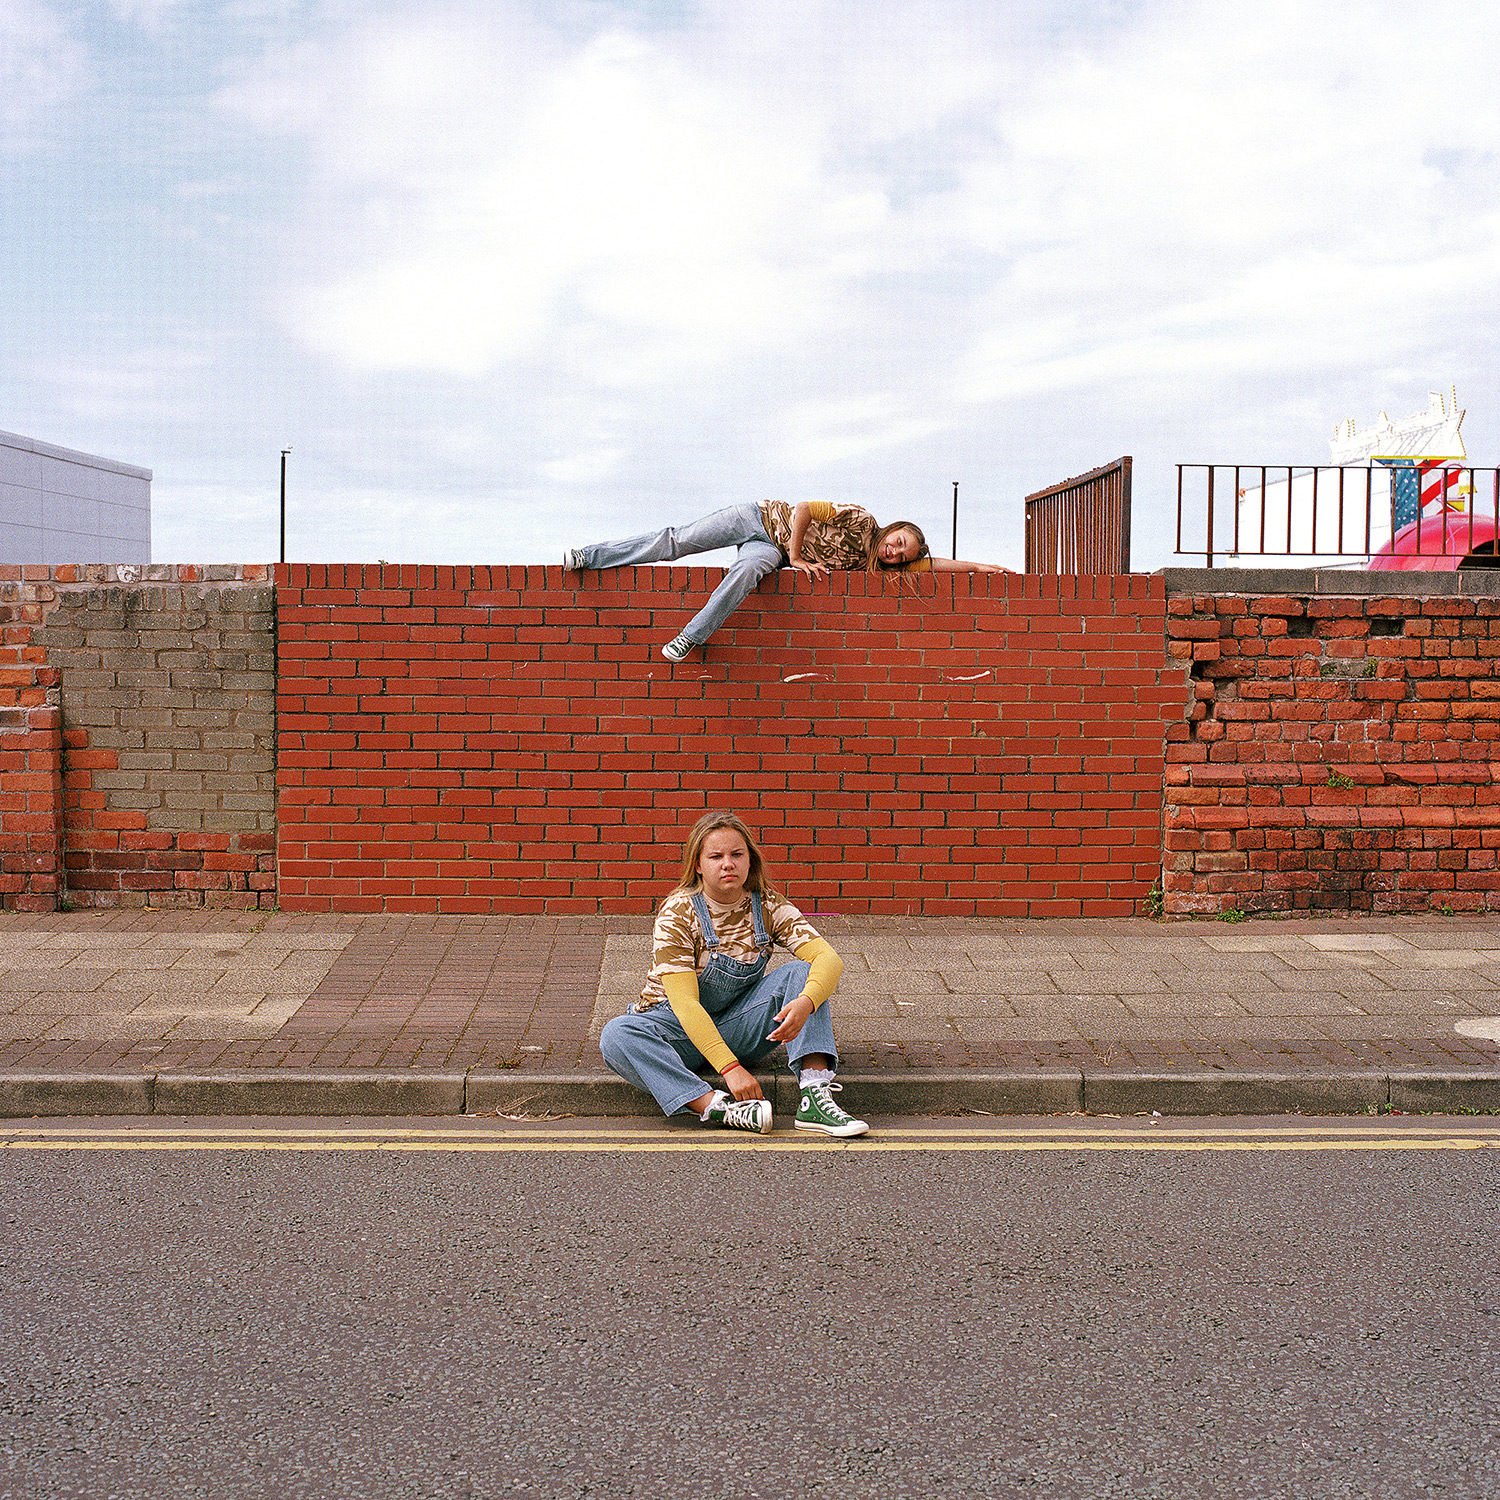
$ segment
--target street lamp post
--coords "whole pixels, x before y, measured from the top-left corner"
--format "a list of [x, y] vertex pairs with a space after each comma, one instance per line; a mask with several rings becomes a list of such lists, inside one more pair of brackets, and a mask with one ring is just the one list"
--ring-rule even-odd
[[959, 481], [953, 481], [953, 512], [952, 535], [952, 559], [957, 560], [957, 541], [958, 501]]

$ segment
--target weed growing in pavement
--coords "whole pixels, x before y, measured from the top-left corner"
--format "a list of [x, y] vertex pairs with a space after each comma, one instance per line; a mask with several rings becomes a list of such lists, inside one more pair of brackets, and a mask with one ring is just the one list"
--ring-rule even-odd
[[1347, 790], [1353, 787], [1353, 779], [1335, 771], [1330, 771], [1326, 784], [1331, 788], [1339, 790]]
[[1441, 902], [1438, 907], [1439, 912], [1445, 916], [1450, 916], [1454, 915], [1454, 910], [1450, 904], [1446, 902]]
[[1218, 914], [1216, 919], [1221, 922], [1234, 923], [1244, 922], [1249, 914], [1240, 908], [1230, 908]]
[[1164, 895], [1159, 878], [1151, 887], [1145, 895], [1144, 900], [1145, 914], [1151, 918], [1161, 918], [1163, 911]]

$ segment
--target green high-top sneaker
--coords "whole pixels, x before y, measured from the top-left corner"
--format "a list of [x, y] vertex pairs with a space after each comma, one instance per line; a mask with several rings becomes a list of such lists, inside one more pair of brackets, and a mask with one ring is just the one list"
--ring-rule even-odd
[[802, 1085], [795, 1123], [795, 1129], [814, 1131], [837, 1137], [850, 1137], [865, 1134], [869, 1129], [867, 1122], [851, 1117], [832, 1098], [833, 1093], [841, 1091], [841, 1085], [835, 1082]]

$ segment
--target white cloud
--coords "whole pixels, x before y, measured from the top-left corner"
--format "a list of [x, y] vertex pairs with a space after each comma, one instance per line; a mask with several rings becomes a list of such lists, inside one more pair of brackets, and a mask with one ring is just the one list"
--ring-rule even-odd
[[1008, 158], [971, 162], [953, 209], [976, 237], [1011, 263], [976, 306], [979, 326], [961, 384], [967, 398], [988, 401], [1122, 380], [1183, 382], [1206, 372], [1240, 378], [1343, 365], [1431, 341], [1443, 324], [1493, 310], [1500, 246], [1493, 154], [1500, 142], [1496, 108], [1489, 100], [1461, 101], [1451, 86], [1449, 53], [1411, 44], [1421, 36], [1466, 33], [1482, 55], [1495, 53], [1500, 26], [1491, 18], [1424, 12], [1419, 20], [1386, 4], [1322, 13], [1275, 4], [1232, 11], [1212, 5], [1160, 8], [1118, 41], [1065, 65], [1002, 117]]
[[867, 275], [910, 259], [892, 198], [921, 196], [933, 170], [917, 151], [893, 174], [871, 156], [892, 140], [920, 137], [948, 118], [971, 119], [1010, 68], [966, 44], [965, 27], [935, 24], [966, 11], [949, 3], [920, 14], [905, 3], [782, 5], [707, 5], [690, 25], [563, 35], [514, 6], [485, 12], [458, 6], [378, 19], [271, 56], [220, 95], [227, 110], [307, 142], [324, 211], [307, 267], [327, 266], [301, 297], [295, 323], [318, 349], [362, 368], [448, 370], [474, 376], [548, 346], [608, 383], [640, 384], [763, 350], [789, 350], [847, 324], [861, 309], [850, 293]]
[[109, 0], [109, 8], [120, 20], [138, 25], [149, 31], [160, 29], [171, 16], [180, 10], [182, 0]]
[[[316, 347], [364, 368], [445, 370], [477, 375], [550, 342], [580, 344], [635, 380], [654, 370], [722, 360], [738, 350], [783, 346], [836, 319], [839, 285], [858, 265], [838, 259], [885, 216], [884, 199], [861, 183], [842, 190], [823, 181], [813, 145], [757, 110], [755, 101], [707, 85], [657, 45], [610, 32], [544, 69], [530, 85], [491, 106], [499, 117], [485, 138], [470, 140], [463, 166], [431, 172], [414, 145], [432, 96], [408, 76], [393, 93], [375, 85], [390, 49], [366, 38], [358, 49], [356, 94], [379, 98], [386, 122], [407, 118], [407, 169], [397, 172], [389, 155], [368, 163], [378, 198], [366, 227], [348, 210], [327, 226], [329, 260], [363, 259], [366, 268], [305, 292], [294, 321]], [[342, 117], [319, 148], [319, 161], [348, 168], [355, 156]], [[455, 84], [442, 68], [416, 68], [451, 100]], [[293, 108], [261, 95], [259, 104], [284, 119]], [[245, 84], [229, 100], [244, 109]], [[433, 149], [442, 157], [454, 149], [446, 140]]]
[[887, 393], [857, 399], [807, 403], [789, 413], [789, 433], [782, 456], [793, 470], [813, 470], [849, 457], [899, 446], [942, 430], [946, 424], [937, 418], [913, 416], [904, 411], [895, 397]]
[[27, 383], [37, 391], [47, 391], [56, 409], [70, 419], [96, 425], [155, 422], [170, 417], [203, 419], [207, 409], [200, 383], [213, 365], [211, 354], [193, 346], [191, 335], [178, 332], [183, 342], [171, 348], [145, 349], [34, 360], [26, 368]]
[[618, 470], [622, 459], [626, 456], [626, 449], [619, 447], [599, 447], [545, 462], [540, 466], [543, 476], [554, 483], [572, 486], [593, 484], [608, 478]]
[[56, 108], [73, 98], [87, 82], [90, 72], [86, 50], [68, 31], [61, 19], [37, 0], [0, 0], [0, 151], [17, 152], [40, 144], [39, 128]]

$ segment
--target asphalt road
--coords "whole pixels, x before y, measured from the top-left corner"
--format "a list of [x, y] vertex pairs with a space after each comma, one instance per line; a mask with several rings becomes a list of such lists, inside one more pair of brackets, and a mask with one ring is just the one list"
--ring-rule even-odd
[[863, 1144], [741, 1137], [649, 1122], [171, 1122], [14, 1122], [0, 1129], [0, 1496], [114, 1497], [825, 1497], [844, 1500], [987, 1496], [1492, 1497], [1499, 1493], [1500, 1123], [1489, 1121], [893, 1121]]

